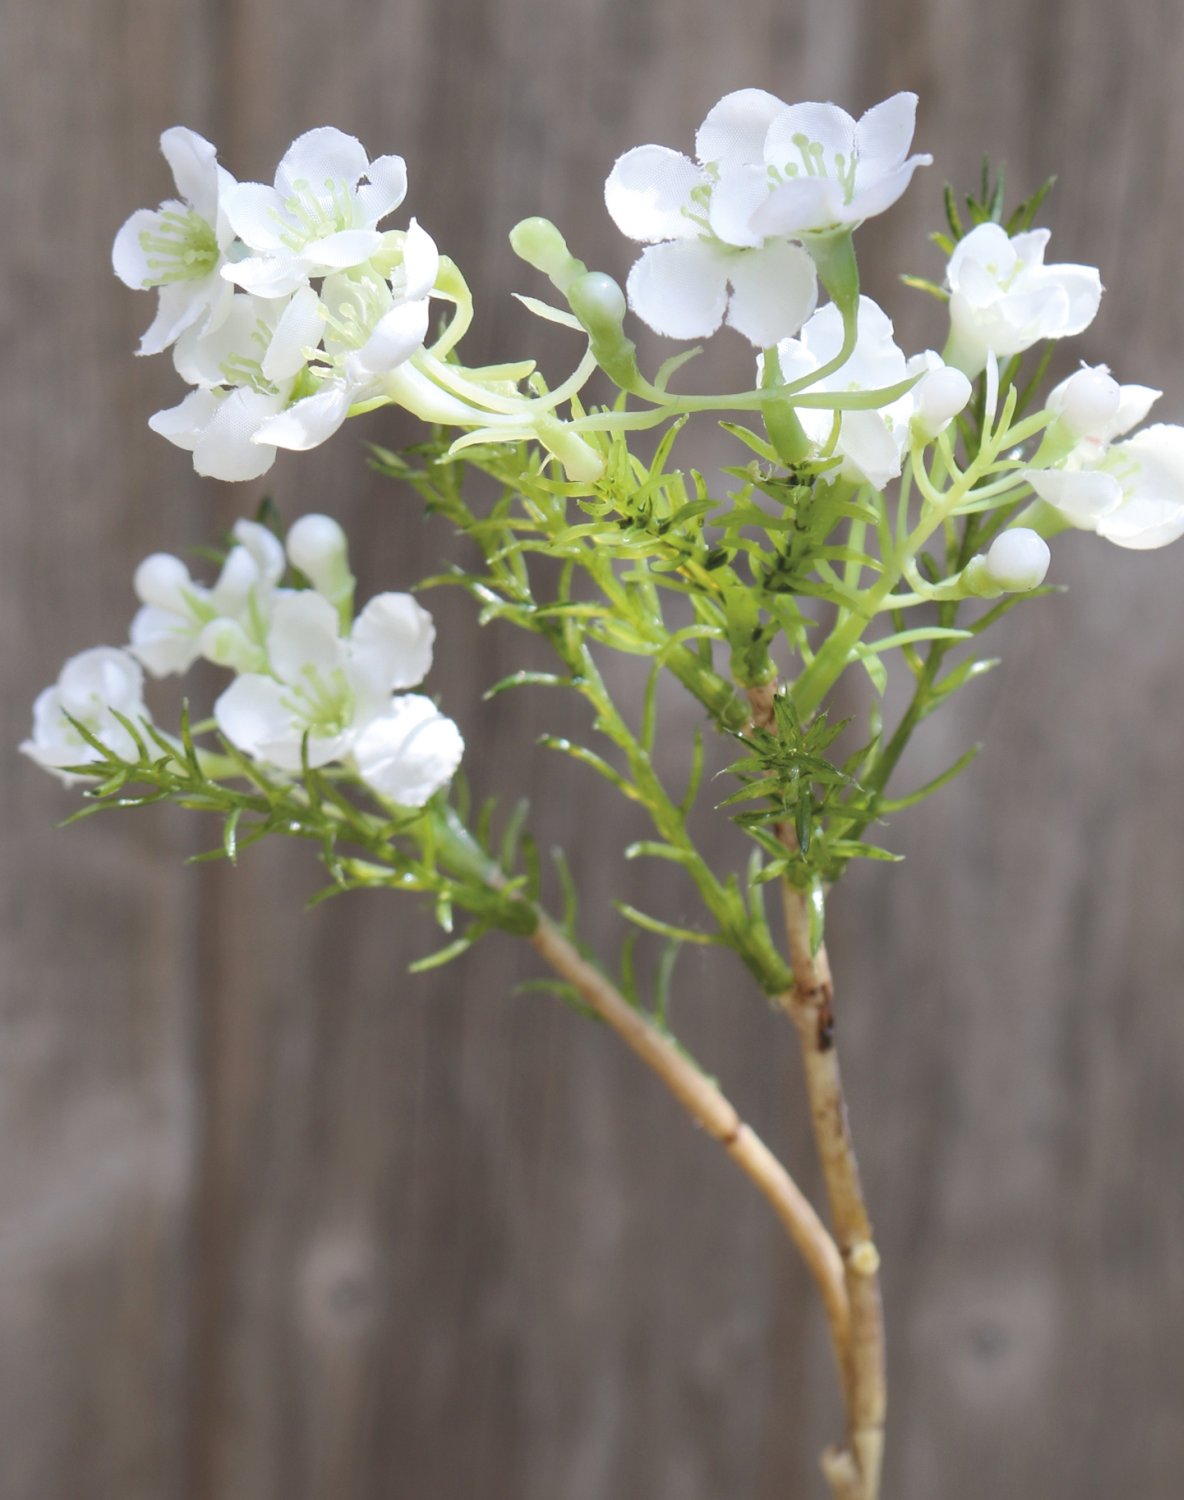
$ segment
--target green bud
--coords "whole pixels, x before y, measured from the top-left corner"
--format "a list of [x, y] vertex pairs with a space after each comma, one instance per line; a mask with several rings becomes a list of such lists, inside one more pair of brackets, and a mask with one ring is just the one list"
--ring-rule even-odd
[[536, 216], [521, 221], [510, 232], [510, 244], [515, 253], [528, 264], [545, 274], [566, 297], [572, 282], [587, 273], [587, 266], [571, 254], [561, 233], [552, 223], [544, 218]]
[[628, 390], [635, 389], [640, 378], [636, 357], [636, 345], [624, 333], [623, 324], [627, 309], [625, 294], [617, 282], [606, 273], [593, 271], [582, 274], [570, 284], [566, 293], [572, 310], [589, 335], [592, 352], [599, 365], [620, 388]]

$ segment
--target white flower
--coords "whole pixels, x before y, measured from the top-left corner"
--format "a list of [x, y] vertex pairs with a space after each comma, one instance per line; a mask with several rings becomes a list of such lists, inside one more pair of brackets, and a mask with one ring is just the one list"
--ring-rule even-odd
[[341, 426], [354, 404], [384, 393], [385, 379], [423, 347], [429, 323], [429, 296], [439, 271], [439, 252], [430, 237], [413, 219], [405, 235], [384, 237], [396, 243], [396, 263], [389, 275], [372, 265], [325, 278], [317, 308], [323, 331], [323, 348], [315, 352], [305, 370], [306, 384], [315, 384], [314, 391], [266, 418], [250, 439], [256, 444], [304, 451], [325, 441]]
[[1046, 407], [1057, 416], [1076, 440], [1075, 455], [1082, 462], [1102, 457], [1109, 444], [1143, 421], [1162, 392], [1139, 384], [1121, 385], [1111, 377], [1107, 365], [1084, 366], [1052, 390], [1046, 402]]
[[222, 274], [241, 287], [265, 298], [288, 295], [309, 279], [363, 264], [380, 249], [382, 238], [375, 225], [402, 202], [408, 184], [404, 159], [390, 154], [370, 161], [360, 141], [329, 126], [302, 134], [287, 150], [277, 169], [274, 188], [256, 183], [237, 184], [226, 196], [226, 214], [234, 230], [253, 254], [225, 267]]
[[[878, 489], [900, 474], [914, 406], [911, 392], [882, 409], [845, 411], [841, 415], [835, 449], [841, 460], [840, 474], [857, 483], [869, 483]], [[909, 362], [894, 341], [892, 322], [874, 301], [864, 295], [858, 304], [856, 348], [840, 369], [804, 390], [802, 394], [868, 391], [894, 386], [910, 378]], [[842, 319], [836, 304], [829, 304], [818, 311], [804, 327], [799, 340], [783, 340], [777, 347], [782, 379], [787, 383], [802, 380], [837, 356], [843, 343]], [[820, 448], [828, 444], [834, 424], [834, 412], [800, 407], [795, 411], [807, 436]]]
[[114, 241], [112, 257], [114, 271], [125, 284], [136, 289], [159, 289], [157, 317], [142, 337], [138, 352], [141, 356], [161, 352], [190, 327], [206, 333], [216, 329], [229, 311], [232, 290], [221, 274], [234, 233], [224, 211], [225, 196], [235, 183], [230, 174], [217, 164], [215, 147], [194, 132], [182, 127], [172, 127], [160, 137], [161, 150], [172, 169], [180, 200], [168, 200], [156, 210], [138, 210], [123, 224]]
[[285, 568], [284, 551], [278, 539], [265, 526], [239, 519], [232, 530], [237, 544], [227, 555], [217, 582], [210, 588], [194, 582], [185, 564], [175, 556], [159, 553], [147, 557], [136, 570], [134, 588], [142, 606], [132, 621], [131, 651], [154, 676], [185, 672], [201, 655], [225, 664], [229, 641], [237, 662], [263, 661], [263, 638], [274, 591]]
[[286, 554], [293, 566], [301, 571], [317, 591], [334, 604], [350, 599], [355, 581], [349, 567], [347, 537], [339, 523], [329, 516], [309, 513], [292, 524], [285, 539]]
[[977, 227], [958, 242], [948, 264], [946, 281], [950, 292], [951, 339], [945, 359], [973, 377], [985, 367], [989, 352], [1002, 359], [1021, 352], [1039, 341], [1079, 334], [1091, 323], [1098, 309], [1102, 288], [1097, 269], [1074, 264], [1043, 265], [1049, 231], [1033, 230], [1009, 237], [999, 224], [987, 223]]
[[270, 675], [244, 673], [217, 699], [214, 711], [220, 731], [240, 750], [283, 771], [298, 771], [302, 764], [302, 745], [307, 734], [308, 765], [315, 767], [347, 757], [361, 731], [390, 710], [392, 691], [417, 685], [430, 667], [435, 629], [429, 614], [408, 595], [389, 593], [374, 597], [354, 622], [349, 638], [341, 639], [338, 611], [319, 593], [309, 590], [281, 596], [272, 612], [266, 644]]
[[407, 807], [420, 807], [450, 780], [459, 765], [465, 747], [456, 724], [441, 714], [431, 700], [414, 693], [394, 698], [387, 712], [370, 723], [354, 742], [352, 760], [361, 778], [381, 795]]
[[1081, 445], [1061, 468], [1024, 470], [1024, 476], [1039, 496], [1055, 509], [1068, 524], [1094, 532], [1119, 546], [1140, 551], [1164, 546], [1184, 534], [1184, 427], [1157, 423], [1125, 440], [1102, 447], [1101, 457], [1092, 457], [1088, 445]]
[[771, 187], [758, 199], [756, 177], [751, 173], [752, 229], [759, 234], [799, 237], [850, 229], [893, 205], [905, 191], [916, 168], [933, 160], [928, 154], [908, 155], [915, 127], [917, 95], [903, 91], [867, 111], [857, 122], [836, 104], [804, 103], [783, 107], [771, 122], [764, 141], [762, 168]]
[[317, 294], [306, 286], [285, 303], [237, 294], [222, 325], [210, 334], [187, 333], [178, 341], [173, 358], [179, 373], [197, 387], [178, 405], [150, 417], [149, 426], [177, 446], [193, 453], [195, 470], [203, 475], [229, 481], [252, 480], [268, 470], [276, 458], [276, 448], [253, 441], [262, 424], [288, 406], [310, 349], [317, 346], [322, 330]]
[[67, 715], [81, 724], [119, 759], [136, 762], [139, 753], [132, 736], [114, 715], [119, 712], [136, 725], [151, 718], [142, 700], [143, 674], [138, 662], [128, 652], [106, 646], [91, 648], [67, 660], [56, 684], [40, 693], [33, 706], [33, 736], [21, 743], [21, 751], [68, 783], [88, 779], [66, 773], [60, 768], [101, 762], [100, 753], [84, 739]]
[[633, 311], [658, 333], [677, 338], [708, 337], [725, 320], [760, 348], [795, 333], [817, 305], [816, 270], [808, 254], [775, 232], [756, 233], [750, 226], [751, 204], [737, 192], [760, 162], [764, 135], [783, 103], [760, 90], [750, 89], [726, 96], [708, 115], [695, 138], [699, 162], [657, 144], [635, 148], [618, 159], [605, 185], [606, 206], [615, 223], [628, 237], [651, 245], [633, 266], [626, 285]]

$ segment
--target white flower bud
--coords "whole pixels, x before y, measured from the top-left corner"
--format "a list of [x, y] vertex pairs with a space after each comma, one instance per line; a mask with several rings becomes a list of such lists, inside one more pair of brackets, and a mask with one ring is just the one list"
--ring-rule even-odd
[[985, 556], [985, 574], [995, 586], [1006, 592], [1027, 592], [1039, 586], [1045, 578], [1050, 562], [1050, 550], [1045, 540], [1034, 531], [1027, 528], [1014, 528], [1005, 531], [994, 540]]
[[1105, 366], [1082, 368], [1056, 388], [1049, 396], [1049, 406], [1076, 439], [1101, 434], [1110, 428], [1118, 412], [1121, 395], [1120, 386], [1109, 374]]
[[963, 372], [950, 366], [941, 366], [925, 375], [914, 389], [914, 425], [927, 441], [934, 438], [946, 429], [954, 418], [967, 406], [972, 394], [971, 382]]
[[136, 595], [143, 604], [174, 612], [182, 607], [183, 592], [192, 588], [192, 581], [188, 570], [182, 561], [173, 555], [156, 553], [144, 559], [135, 570], [133, 585]]
[[342, 527], [328, 515], [310, 514], [297, 520], [287, 534], [286, 543], [287, 553], [291, 563], [306, 576], [320, 594], [335, 602], [351, 589], [354, 581], [348, 565], [348, 542]]

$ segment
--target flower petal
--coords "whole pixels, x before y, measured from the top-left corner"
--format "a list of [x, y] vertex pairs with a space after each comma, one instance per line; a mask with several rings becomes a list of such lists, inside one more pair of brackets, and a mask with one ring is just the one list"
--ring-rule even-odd
[[1039, 496], [1054, 508], [1070, 524], [1084, 529], [1095, 530], [1100, 519], [1116, 510], [1123, 500], [1122, 487], [1112, 475], [1098, 471], [1051, 470], [1024, 470], [1022, 476]]
[[377, 230], [362, 228], [339, 231], [308, 243], [303, 247], [302, 258], [307, 267], [322, 267], [332, 270], [348, 269], [361, 264], [375, 254], [382, 247], [382, 236]]
[[692, 238], [697, 232], [696, 227], [684, 211], [691, 207], [693, 190], [708, 183], [707, 174], [686, 156], [659, 145], [643, 145], [627, 152], [616, 161], [604, 187], [607, 210], [619, 229], [630, 238], [644, 242]]
[[426, 296], [432, 289], [439, 273], [440, 258], [438, 249], [432, 237], [412, 218], [407, 229], [403, 246], [402, 280], [401, 293], [408, 300], [414, 300]]
[[324, 389], [299, 401], [260, 424], [252, 439], [256, 444], [296, 451], [305, 451], [320, 445], [336, 432], [346, 419], [352, 399], [350, 389], [340, 382], [333, 382]]
[[787, 106], [771, 121], [765, 142], [764, 153], [765, 162], [783, 172], [814, 169], [802, 160], [801, 138], [822, 146], [826, 171], [834, 171], [837, 157], [842, 156], [848, 165], [856, 148], [856, 123], [846, 111], [831, 103], [806, 102]]
[[764, 236], [752, 228], [752, 217], [769, 196], [771, 189], [767, 171], [760, 165], [739, 165], [726, 170], [713, 188], [709, 205], [709, 221], [713, 234], [726, 244], [739, 247], [759, 247], [764, 241]]
[[787, 107], [785, 103], [766, 91], [755, 88], [746, 88], [726, 95], [711, 109], [696, 135], [696, 155], [701, 162], [727, 167], [738, 164], [762, 162], [765, 139], [773, 119]]
[[319, 127], [303, 134], [295, 140], [285, 153], [278, 166], [275, 179], [276, 190], [284, 199], [296, 196], [303, 191], [311, 191], [318, 196], [331, 196], [332, 186], [345, 181], [352, 188], [368, 172], [370, 163], [365, 149], [357, 139], [333, 127]]
[[[237, 184], [228, 190], [222, 201], [223, 211], [235, 234], [252, 250], [265, 253], [282, 251], [285, 247], [286, 219], [283, 196], [274, 189], [262, 184], [246, 182]], [[233, 270], [241, 267], [242, 261]]]
[[431, 667], [435, 628], [432, 617], [411, 595], [391, 592], [379, 595], [372, 599], [354, 622], [350, 637], [350, 658], [388, 695], [395, 690], [415, 686], [422, 681]]
[[259, 477], [271, 467], [275, 459], [275, 449], [255, 443], [252, 439], [263, 421], [275, 412], [281, 403], [281, 399], [238, 387], [219, 403], [208, 424], [198, 437], [193, 447], [195, 471], [201, 475], [228, 481], [244, 481]]
[[238, 749], [251, 756], [259, 756], [263, 744], [294, 740], [298, 750], [302, 730], [288, 706], [288, 694], [281, 683], [260, 674], [246, 673], [237, 677], [214, 703], [214, 717], [221, 733]]
[[157, 234], [161, 217], [159, 212], [148, 209], [139, 209], [126, 220], [117, 233], [112, 248], [112, 267], [117, 277], [128, 287], [138, 290], [145, 290], [155, 278], [142, 242], [142, 236]]
[[464, 743], [456, 724], [441, 714], [430, 700], [417, 694], [395, 698], [387, 713], [371, 722], [353, 743], [353, 758], [362, 779], [380, 794], [405, 807], [420, 807], [453, 777], [463, 755]]
[[817, 301], [817, 277], [813, 259], [801, 247], [781, 241], [773, 241], [764, 247], [737, 255], [728, 262], [728, 277], [733, 289], [727, 312], [727, 322], [758, 347], [768, 347], [796, 333], [814, 311]]
[[882, 172], [887, 171], [903, 162], [913, 138], [918, 100], [916, 93], [900, 92], [866, 111], [857, 123], [855, 131], [855, 146], [861, 168]]
[[798, 177], [778, 184], [753, 216], [752, 226], [760, 235], [790, 237], [823, 229], [843, 221], [846, 210], [841, 184], [833, 179], [820, 177]]
[[272, 670], [284, 683], [300, 684], [310, 671], [327, 677], [342, 669], [346, 660], [345, 646], [340, 638], [338, 612], [326, 599], [314, 590], [302, 590], [282, 596], [275, 605], [267, 634], [267, 650]]
[[383, 315], [365, 344], [350, 361], [350, 366], [356, 366], [369, 375], [385, 374], [396, 368], [421, 348], [428, 331], [429, 317], [429, 300], [425, 296], [418, 301], [401, 303]]
[[708, 336], [720, 326], [727, 302], [727, 277], [732, 261], [712, 246], [698, 239], [676, 241], [655, 245], [646, 250], [632, 268], [627, 281], [628, 300], [634, 312], [656, 332], [675, 338], [688, 339]]
[[199, 632], [191, 621], [175, 612], [145, 605], [134, 616], [130, 630], [130, 651], [154, 677], [184, 673], [199, 656]]
[[262, 362], [262, 373], [269, 382], [281, 382], [295, 378], [307, 362], [309, 351], [318, 349], [325, 326], [321, 314], [320, 298], [311, 286], [303, 285], [294, 294], [280, 316]]
[[211, 390], [200, 388], [189, 393], [177, 406], [159, 411], [148, 419], [149, 428], [182, 449], [192, 452], [200, 436], [214, 416], [220, 401]]
[[220, 179], [215, 147], [201, 136], [188, 128], [177, 126], [164, 131], [160, 138], [160, 148], [172, 171], [177, 188], [183, 198], [209, 224], [214, 224], [217, 217]]
[[1184, 535], [1184, 504], [1165, 499], [1136, 495], [1112, 514], [1102, 517], [1097, 524], [1097, 534], [1117, 545], [1132, 550], [1152, 550], [1169, 544]]
[[405, 160], [397, 155], [383, 155], [370, 163], [366, 172], [369, 182], [357, 188], [356, 198], [361, 217], [366, 224], [373, 226], [399, 206], [406, 194], [408, 181]]

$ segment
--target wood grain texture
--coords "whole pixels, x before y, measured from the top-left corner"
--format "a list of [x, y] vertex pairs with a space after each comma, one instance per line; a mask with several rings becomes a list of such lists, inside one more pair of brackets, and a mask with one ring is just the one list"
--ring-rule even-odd
[[[515, 983], [533, 975], [529, 953], [500, 938], [441, 974], [409, 981], [404, 964], [434, 941], [425, 914], [375, 894], [301, 911], [317, 880], [305, 850], [259, 850], [236, 870], [181, 865], [211, 835], [177, 813], [105, 820], [52, 835], [70, 800], [12, 756], [1, 779], [0, 911], [6, 943], [0, 1033], [0, 1494], [7, 1500], [554, 1500], [819, 1496], [815, 1454], [839, 1426], [820, 1318], [773, 1217], [608, 1035]], [[1167, 389], [1162, 418], [1184, 421], [1178, 246], [1184, 223], [1184, 17], [1172, 0], [1138, 0], [1118, 16], [1104, 0], [1021, 0], [746, 1], [729, 9], [701, 0], [59, 0], [51, 6], [0, 0], [0, 252], [3, 718], [9, 745], [25, 731], [29, 701], [71, 651], [124, 634], [136, 560], [206, 538], [261, 494], [200, 481], [143, 423], [172, 391], [166, 362], [130, 358], [147, 308], [108, 275], [109, 240], [126, 214], [168, 188], [154, 136], [179, 119], [210, 135], [240, 177], [265, 176], [296, 132], [329, 120], [409, 159], [412, 210], [468, 271], [479, 295], [474, 355], [504, 357], [536, 336], [509, 291], [536, 290], [504, 242], [516, 219], [542, 209], [590, 262], [623, 274], [629, 255], [601, 209], [599, 183], [617, 152], [646, 139], [684, 145], [712, 100], [745, 83], [862, 108], [902, 86], [922, 93], [919, 141], [939, 157], [893, 214], [865, 231], [868, 289], [892, 302], [906, 346], [941, 340], [937, 308], [895, 290], [895, 268], [939, 269], [919, 246], [937, 219], [941, 177], [969, 182], [985, 147], [1028, 189], [1055, 169], [1053, 258], [1100, 264], [1112, 290], [1073, 354]], [[1055, 576], [1072, 590], [1010, 618], [999, 673], [920, 739], [901, 776], [922, 781], [977, 736], [989, 747], [962, 785], [901, 820], [890, 836], [908, 865], [858, 871], [835, 901], [829, 930], [854, 1124], [883, 1251], [892, 1383], [885, 1500], [1178, 1498], [1184, 1485], [1183, 971], [1184, 600], [1176, 551], [1136, 557], [1072, 535], [1056, 547]], [[531, 795], [541, 844], [563, 843], [585, 884], [588, 937], [614, 935], [609, 897], [644, 890], [648, 872], [618, 862], [625, 816], [584, 779], [530, 747], [563, 708], [540, 693], [480, 702], [481, 688], [521, 662], [517, 639], [475, 629], [465, 600], [441, 593], [438, 688], [466, 728], [477, 785]], [[677, 1004], [679, 1030], [812, 1189], [808, 1134], [790, 1035], [727, 964], [688, 959]], [[402, 587], [437, 563], [450, 538], [365, 468], [356, 425], [322, 451], [281, 460], [266, 485], [288, 516], [329, 507], [351, 530], [367, 588]], [[671, 740], [685, 743], [697, 717], [671, 694]], [[743, 382], [745, 348], [721, 337], [719, 355]], [[548, 369], [570, 358], [559, 332], [545, 345]]]

